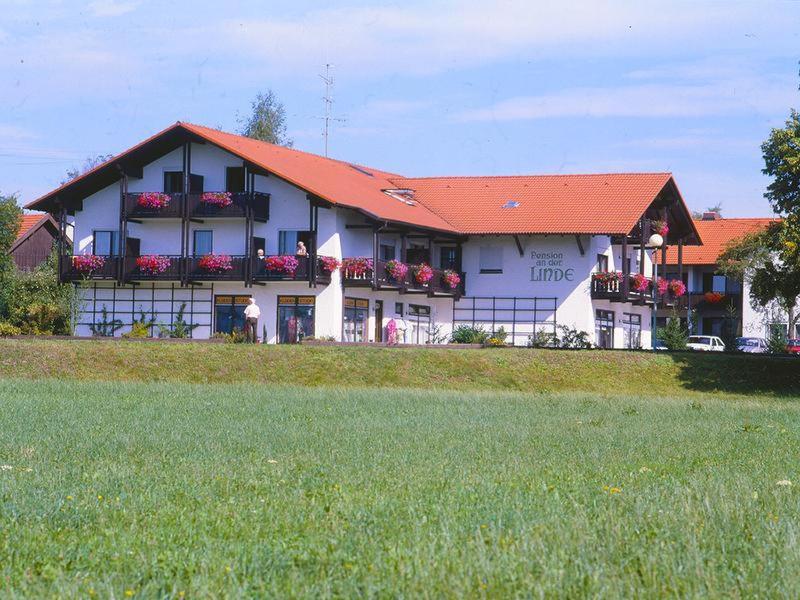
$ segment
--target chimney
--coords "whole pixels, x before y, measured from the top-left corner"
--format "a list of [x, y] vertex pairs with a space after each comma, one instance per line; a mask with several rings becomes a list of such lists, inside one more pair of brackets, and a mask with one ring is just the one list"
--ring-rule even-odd
[[708, 211], [710, 212], [704, 212], [702, 215], [702, 220], [705, 221], [712, 221], [721, 219], [721, 216], [719, 212], [714, 212]]

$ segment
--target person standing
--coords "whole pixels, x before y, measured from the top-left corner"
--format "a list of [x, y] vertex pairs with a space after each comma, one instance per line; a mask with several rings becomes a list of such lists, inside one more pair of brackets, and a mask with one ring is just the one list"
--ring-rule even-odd
[[307, 257], [308, 253], [307, 249], [305, 245], [302, 241], [298, 241], [297, 243], [296, 252], [296, 256]]
[[258, 320], [260, 316], [260, 309], [256, 303], [254, 298], [250, 296], [248, 306], [244, 309], [245, 323], [245, 338], [247, 342], [257, 343], [258, 339], [257, 330]]

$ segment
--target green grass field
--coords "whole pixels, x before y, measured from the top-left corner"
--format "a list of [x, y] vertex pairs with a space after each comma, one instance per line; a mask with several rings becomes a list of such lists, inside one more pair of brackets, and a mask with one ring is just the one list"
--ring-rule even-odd
[[[646, 380], [606, 392], [555, 389], [557, 367], [572, 369], [572, 382], [601, 377], [592, 361], [603, 353], [586, 353], [592, 378], [575, 368], [574, 353], [529, 354], [550, 388], [521, 391], [469, 391], [471, 378], [459, 375], [465, 361], [522, 361], [523, 352], [444, 351], [454, 366], [430, 387], [446, 389], [404, 389], [388, 376], [388, 387], [290, 387], [226, 363], [225, 376], [245, 384], [130, 381], [116, 371], [130, 373], [122, 354], [148, 352], [170, 365], [213, 347], [240, 366], [251, 356], [288, 360], [281, 350], [217, 346], [49, 342], [39, 347], [39, 363], [60, 351], [82, 354], [75, 362], [87, 365], [97, 348], [105, 349], [110, 361], [94, 365], [112, 381], [80, 381], [73, 366], [67, 379], [52, 379], [50, 370], [24, 370], [35, 342], [0, 342], [0, 594], [4, 597], [313, 597], [340, 596], [796, 597], [800, 588], [800, 460], [800, 405], [788, 382], [750, 394], [708, 393], [685, 385], [690, 379], [654, 377], [669, 393], [649, 393]], [[489, 388], [517, 387], [527, 372], [515, 362], [503, 369], [483, 372]], [[373, 366], [386, 355], [347, 349], [339, 358]], [[293, 362], [325, 359], [330, 349], [290, 349]], [[441, 360], [438, 354], [386, 350], [407, 362]], [[773, 369], [769, 361], [755, 361], [761, 372]], [[657, 358], [635, 353], [633, 362]], [[169, 379], [166, 365], [156, 379]]]

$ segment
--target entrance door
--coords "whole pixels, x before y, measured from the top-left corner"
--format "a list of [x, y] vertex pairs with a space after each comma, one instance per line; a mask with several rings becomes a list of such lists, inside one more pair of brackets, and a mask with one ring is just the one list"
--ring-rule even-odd
[[314, 296], [278, 296], [278, 343], [297, 343], [306, 337], [314, 335], [314, 307], [315, 300]]
[[383, 327], [382, 323], [383, 319], [383, 300], [375, 300], [375, 327], [374, 342], [383, 342]]
[[215, 332], [231, 334], [234, 330], [244, 332], [244, 322], [245, 324], [244, 310], [249, 302], [250, 296], [219, 295], [214, 297], [215, 309]]
[[596, 309], [595, 330], [596, 345], [601, 348], [614, 348], [614, 312], [605, 310]]

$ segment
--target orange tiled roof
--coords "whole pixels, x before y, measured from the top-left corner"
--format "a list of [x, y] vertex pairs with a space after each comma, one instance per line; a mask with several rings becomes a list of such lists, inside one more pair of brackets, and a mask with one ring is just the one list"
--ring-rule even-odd
[[[719, 255], [730, 241], [765, 227], [778, 219], [764, 218], [721, 218], [714, 220], [703, 220], [695, 221], [695, 225], [700, 235], [703, 246], [686, 246], [683, 251], [683, 265], [715, 265]], [[677, 246], [669, 246], [667, 250], [667, 264], [677, 265]]]
[[21, 238], [32, 229], [43, 221], [49, 219], [49, 215], [44, 213], [40, 213], [36, 214], [23, 214], [20, 228], [17, 236], [17, 240]]
[[[377, 219], [459, 234], [546, 234], [550, 233], [625, 234], [631, 231], [637, 221], [660, 192], [673, 179], [670, 173], [657, 173], [412, 178], [263, 142], [198, 125], [179, 122], [27, 206], [31, 208], [50, 208], [55, 197], [75, 184], [82, 185], [112, 168], [114, 163], [155, 140], [182, 129], [216, 145], [330, 203], [356, 209]], [[404, 202], [387, 194], [385, 189], [413, 189], [413, 202]]]

